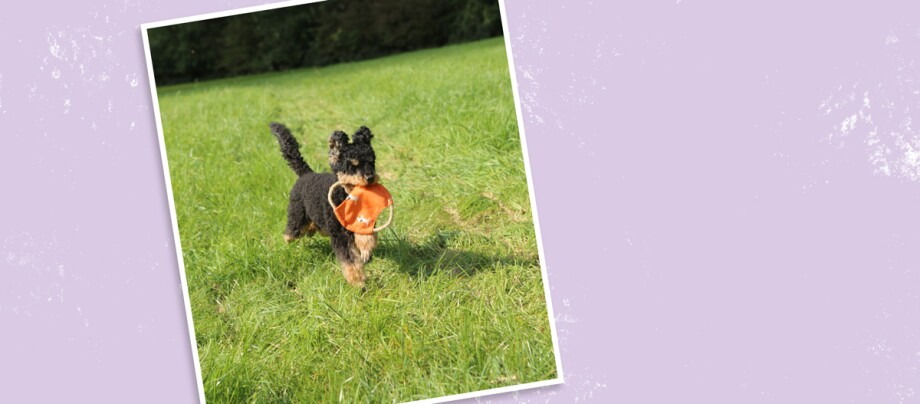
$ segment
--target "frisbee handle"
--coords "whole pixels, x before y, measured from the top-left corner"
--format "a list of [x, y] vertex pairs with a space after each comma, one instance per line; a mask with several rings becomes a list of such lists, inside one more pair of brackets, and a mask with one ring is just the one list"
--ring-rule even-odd
[[331, 207], [335, 210], [336, 206], [333, 201], [332, 196], [335, 188], [342, 185], [340, 181], [337, 181], [331, 185], [328, 192], [328, 201]]

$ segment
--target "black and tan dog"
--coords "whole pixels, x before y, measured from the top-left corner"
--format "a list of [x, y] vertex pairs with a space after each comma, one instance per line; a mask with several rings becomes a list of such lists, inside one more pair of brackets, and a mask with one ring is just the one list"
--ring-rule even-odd
[[336, 131], [329, 137], [329, 163], [333, 173], [315, 173], [304, 160], [299, 150], [299, 144], [289, 130], [282, 124], [270, 123], [271, 131], [279, 141], [281, 152], [290, 167], [298, 176], [290, 194], [286, 229], [284, 233], [284, 241], [289, 242], [306, 235], [311, 236], [317, 232], [330, 237], [332, 247], [341, 266], [346, 279], [352, 286], [363, 287], [366, 279], [364, 267], [377, 243], [377, 234], [367, 235], [355, 234], [341, 225], [328, 201], [329, 188], [338, 180], [344, 187], [337, 187], [332, 196], [333, 203], [339, 205], [355, 185], [366, 186], [378, 181], [375, 166], [375, 153], [371, 145], [372, 133], [368, 128], [363, 126], [353, 134], [351, 143], [344, 132]]

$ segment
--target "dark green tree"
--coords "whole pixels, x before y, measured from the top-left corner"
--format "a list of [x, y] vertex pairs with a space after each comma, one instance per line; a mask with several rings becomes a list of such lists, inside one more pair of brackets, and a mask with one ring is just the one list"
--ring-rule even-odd
[[497, 0], [330, 0], [325, 2], [288, 7], [260, 12], [194, 22], [152, 29], [148, 31], [155, 77], [159, 85], [313, 66], [319, 66], [378, 57], [403, 52], [486, 38], [503, 34]]

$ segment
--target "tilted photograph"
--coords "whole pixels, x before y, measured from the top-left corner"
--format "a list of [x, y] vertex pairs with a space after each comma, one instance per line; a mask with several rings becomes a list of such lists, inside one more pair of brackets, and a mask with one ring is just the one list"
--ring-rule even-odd
[[561, 383], [562, 377], [532, 192], [501, 4], [495, 0], [401, 1], [333, 0], [279, 5], [145, 24], [143, 28], [165, 169], [187, 298], [204, 397], [213, 402], [399, 402], [461, 398]]

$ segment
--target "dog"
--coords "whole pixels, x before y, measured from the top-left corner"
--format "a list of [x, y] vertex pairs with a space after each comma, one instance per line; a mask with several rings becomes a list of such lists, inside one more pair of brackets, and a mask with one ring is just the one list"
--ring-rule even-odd
[[334, 131], [329, 139], [329, 163], [332, 173], [315, 173], [301, 156], [299, 144], [286, 126], [273, 121], [269, 128], [279, 142], [281, 154], [298, 177], [290, 192], [286, 228], [283, 235], [284, 241], [288, 243], [304, 236], [312, 236], [317, 232], [330, 238], [331, 244], [348, 284], [364, 289], [366, 278], [364, 268], [377, 244], [377, 234], [361, 235], [347, 230], [338, 220], [328, 201], [329, 188], [338, 180], [344, 187], [336, 187], [331, 198], [337, 206], [342, 203], [355, 186], [367, 186], [379, 181], [375, 166], [376, 155], [371, 145], [372, 132], [364, 125], [354, 133], [350, 142], [347, 134], [341, 131]]

